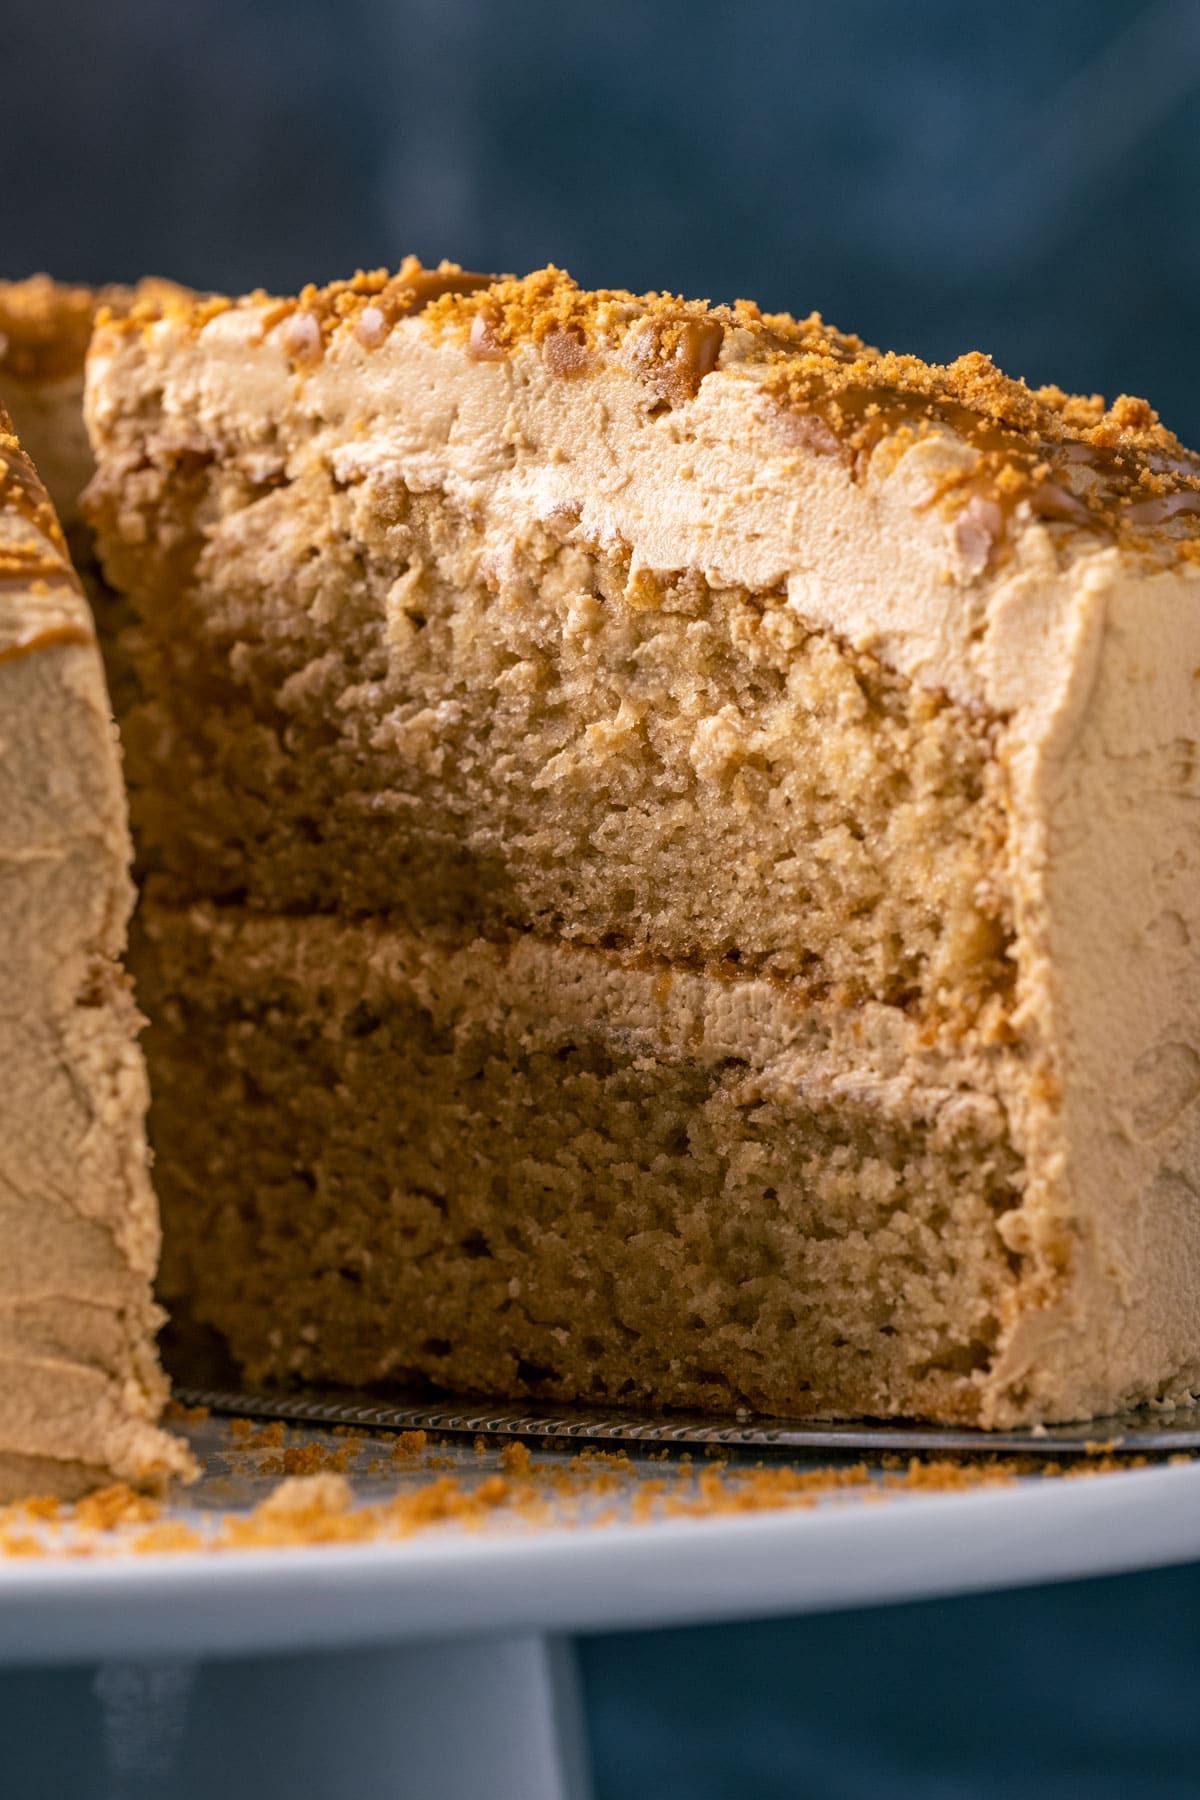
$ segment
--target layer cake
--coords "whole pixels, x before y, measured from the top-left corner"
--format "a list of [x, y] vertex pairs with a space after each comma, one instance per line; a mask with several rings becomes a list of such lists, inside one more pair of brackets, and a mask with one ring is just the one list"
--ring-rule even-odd
[[97, 470], [86, 505], [115, 602], [108, 614], [143, 899], [134, 958], [154, 1088], [152, 1131], [166, 1230], [163, 1297], [222, 1332], [252, 1379], [409, 1380], [495, 1394], [935, 1418], [993, 1425], [1087, 1416], [1200, 1385], [1200, 1002], [1195, 975], [1200, 468], [1143, 404], [1032, 391], [975, 355], [943, 368], [874, 351], [819, 321], [578, 287], [553, 268], [516, 282], [409, 264], [286, 300], [147, 297], [99, 325], [89, 352], [87, 418]]

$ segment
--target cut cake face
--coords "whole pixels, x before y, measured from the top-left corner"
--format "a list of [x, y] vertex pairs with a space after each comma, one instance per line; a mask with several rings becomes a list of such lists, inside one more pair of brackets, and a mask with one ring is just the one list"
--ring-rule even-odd
[[5, 1078], [0, 1090], [0, 1201], [6, 1250], [0, 1302], [0, 1497], [35, 1492], [69, 1496], [112, 1478], [153, 1485], [192, 1468], [185, 1448], [157, 1428], [165, 1390], [153, 1339], [162, 1316], [150, 1297], [160, 1238], [145, 1141], [146, 1076], [136, 1037], [140, 1020], [120, 962], [133, 891], [129, 878], [130, 849], [117, 743], [90, 615], [45, 491], [0, 408], [0, 901], [5, 949], [0, 1027]]
[[974, 356], [943, 369], [875, 352], [813, 320], [578, 288], [557, 270], [500, 281], [409, 265], [286, 300], [155, 300], [99, 326], [88, 361], [88, 422], [98, 471], [86, 502], [116, 606], [110, 617], [143, 899], [135, 960], [155, 1092], [152, 1128], [167, 1233], [163, 1295], [221, 1331], [251, 1375], [362, 1382], [418, 1376], [477, 1393], [1011, 1423], [1095, 1415], [1200, 1383], [1200, 1003], [1195, 972], [1200, 468], [1143, 405], [1032, 392]]

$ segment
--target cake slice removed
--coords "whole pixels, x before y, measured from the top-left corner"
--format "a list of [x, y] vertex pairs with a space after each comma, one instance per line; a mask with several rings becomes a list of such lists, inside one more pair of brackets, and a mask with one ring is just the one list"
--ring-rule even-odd
[[126, 810], [116, 741], [91, 619], [46, 493], [0, 408], [0, 912], [5, 953], [0, 973], [0, 1228], [5, 1247], [0, 1288], [0, 1497], [42, 1492], [68, 1496], [113, 1478], [153, 1485], [192, 1468], [185, 1448], [157, 1427], [166, 1391], [153, 1340], [161, 1316], [150, 1295], [159, 1247], [158, 1217], [147, 1171], [145, 1070], [136, 1039], [140, 1022], [120, 960], [132, 898]]
[[1200, 536], [1200, 468], [1141, 402], [1084, 400], [1006, 380], [980, 355], [941, 368], [876, 352], [812, 319], [578, 288], [558, 270], [499, 281], [411, 264], [300, 296], [134, 309], [98, 329], [88, 361], [88, 421], [98, 469], [88, 503], [137, 690], [122, 716], [144, 898], [136, 977], [152, 1020], [153, 1135], [166, 1225], [165, 1295], [219, 1329], [252, 1375], [360, 1382], [416, 1375], [484, 1393], [1006, 1423], [1095, 1415], [1200, 1385]]

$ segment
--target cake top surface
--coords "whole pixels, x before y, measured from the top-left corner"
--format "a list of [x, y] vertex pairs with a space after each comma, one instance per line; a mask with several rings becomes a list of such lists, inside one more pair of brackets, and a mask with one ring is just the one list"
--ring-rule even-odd
[[195, 296], [165, 284], [144, 288], [129, 303], [109, 310], [131, 331], [169, 316], [185, 332], [198, 333], [214, 318], [230, 309], [255, 313], [262, 336], [277, 329], [290, 360], [303, 372], [349, 338], [368, 352], [382, 348], [399, 321], [415, 317], [431, 336], [457, 342], [473, 361], [495, 362], [526, 349], [539, 354], [550, 373], [569, 380], [618, 357], [672, 410], [695, 398], [705, 378], [718, 368], [744, 370], [790, 422], [798, 444], [816, 454], [838, 459], [857, 476], [882, 444], [899, 450], [932, 433], [952, 434], [974, 451], [974, 459], [949, 472], [929, 502], [969, 515], [991, 539], [1001, 539], [1017, 511], [1141, 547], [1200, 552], [1200, 457], [1188, 451], [1144, 399], [1074, 395], [1009, 377], [978, 351], [941, 366], [912, 356], [880, 351], [810, 315], [767, 314], [750, 300], [716, 306], [670, 294], [583, 289], [553, 265], [521, 278], [472, 274], [447, 261], [430, 270], [410, 256], [393, 275], [377, 269], [284, 299], [259, 291], [239, 300]]
[[59, 282], [43, 272], [18, 281], [0, 281], [0, 371], [19, 381], [46, 382], [69, 378], [82, 372], [96, 314], [103, 308], [116, 317], [127, 313], [136, 303], [150, 306], [182, 303], [192, 298], [188, 291], [167, 280], [150, 277], [132, 286], [120, 285], [92, 286]]

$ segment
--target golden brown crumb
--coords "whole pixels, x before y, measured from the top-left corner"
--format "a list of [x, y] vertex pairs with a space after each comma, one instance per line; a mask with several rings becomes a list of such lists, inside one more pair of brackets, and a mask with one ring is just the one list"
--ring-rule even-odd
[[351, 1506], [353, 1498], [349, 1484], [343, 1477], [327, 1474], [315, 1474], [310, 1476], [286, 1480], [263, 1501], [257, 1511], [264, 1518], [294, 1518], [306, 1516], [311, 1512], [343, 1512]]
[[607, 1451], [589, 1446], [577, 1454], [572, 1460], [570, 1466], [573, 1471], [583, 1470], [587, 1471], [590, 1465], [597, 1465], [601, 1468], [629, 1474], [635, 1473], [635, 1466], [626, 1451]]
[[502, 1505], [509, 1496], [510, 1490], [507, 1482], [501, 1475], [494, 1475], [484, 1479], [473, 1491], [474, 1499], [483, 1506], [490, 1507]]
[[256, 1548], [353, 1541], [369, 1534], [369, 1524], [365, 1514], [360, 1517], [354, 1513], [352, 1491], [344, 1476], [328, 1473], [317, 1473], [287, 1478], [247, 1517], [228, 1517], [223, 1523], [217, 1542], [231, 1548]]
[[203, 1405], [188, 1407], [175, 1398], [170, 1398], [164, 1408], [163, 1419], [172, 1423], [187, 1425], [194, 1425], [206, 1422], [210, 1417], [210, 1409]]
[[50, 1553], [48, 1547], [42, 1542], [28, 1533], [6, 1531], [0, 1531], [0, 1556], [19, 1558], [42, 1556]]
[[317, 1444], [289, 1445], [284, 1451], [282, 1460], [285, 1474], [289, 1476], [309, 1475], [323, 1472], [345, 1474], [349, 1466], [351, 1452], [346, 1449], [334, 1451], [328, 1450]]
[[423, 1430], [407, 1430], [400, 1433], [393, 1444], [392, 1455], [395, 1460], [410, 1459], [422, 1455], [428, 1446], [428, 1434]]
[[[0, 1556], [96, 1555], [98, 1534], [106, 1534], [114, 1548], [149, 1554], [385, 1541], [448, 1524], [475, 1531], [503, 1518], [525, 1527], [609, 1526], [623, 1516], [612, 1504], [596, 1510], [595, 1501], [624, 1497], [628, 1517], [643, 1524], [659, 1518], [695, 1519], [816, 1506], [823, 1497], [852, 1493], [860, 1502], [884, 1502], [901, 1494], [968, 1491], [1010, 1484], [1020, 1478], [1071, 1479], [1151, 1466], [1146, 1456], [1084, 1455], [1066, 1463], [1027, 1456], [960, 1458], [884, 1457], [880, 1469], [861, 1462], [838, 1466], [680, 1462], [646, 1478], [625, 1454], [588, 1447], [566, 1463], [534, 1464], [527, 1446], [513, 1441], [501, 1451], [502, 1472], [464, 1478], [441, 1474], [382, 1502], [358, 1505], [339, 1465], [350, 1453], [296, 1445], [275, 1461], [286, 1478], [249, 1514], [216, 1515], [211, 1535], [161, 1515], [157, 1502], [119, 1484], [71, 1506], [37, 1500], [0, 1508]], [[83, 1543], [36, 1537], [21, 1521], [88, 1532]], [[118, 1533], [133, 1525], [147, 1528], [122, 1539]], [[1189, 1456], [1173, 1456], [1170, 1464], [1191, 1463]]]
[[63, 1511], [63, 1502], [55, 1496], [33, 1496], [16, 1503], [17, 1507], [28, 1517], [46, 1522], [58, 1519]]
[[259, 1427], [251, 1419], [235, 1418], [228, 1421], [228, 1428], [236, 1449], [252, 1451], [269, 1450], [282, 1447], [286, 1440], [286, 1427], [282, 1421], [273, 1421]]
[[163, 309], [173, 306], [190, 306], [197, 296], [166, 279], [147, 277], [134, 287], [115, 285], [97, 287], [57, 282], [43, 272], [19, 281], [0, 281], [0, 369], [17, 380], [36, 383], [64, 380], [81, 374], [95, 319], [100, 314], [121, 316], [136, 304]]
[[1152, 1467], [1153, 1463], [1150, 1458], [1140, 1455], [1119, 1455], [1094, 1457], [1079, 1459], [1071, 1464], [1059, 1468], [1054, 1472], [1064, 1478], [1086, 1477]]
[[180, 1521], [164, 1520], [151, 1526], [132, 1540], [130, 1547], [135, 1554], [141, 1555], [186, 1553], [204, 1549], [207, 1545], [207, 1540], [193, 1528]]
[[[1009, 520], [1020, 506], [1051, 522], [1140, 541], [1169, 519], [1200, 533], [1200, 460], [1188, 454], [1146, 401], [1122, 394], [1107, 408], [1101, 395], [1069, 395], [1053, 385], [1035, 389], [1002, 373], [984, 353], [972, 352], [945, 366], [873, 348], [825, 323], [820, 315], [765, 314], [749, 300], [721, 307], [667, 292], [581, 289], [567, 272], [552, 265], [521, 278], [475, 274], [447, 261], [430, 270], [409, 256], [393, 275], [380, 268], [284, 299], [258, 291], [237, 302], [215, 295], [196, 300], [166, 284], [144, 284], [110, 322], [117, 331], [138, 331], [167, 314], [193, 333], [231, 306], [254, 310], [263, 335], [279, 327], [281, 346], [300, 370], [320, 360], [335, 335], [347, 335], [369, 352], [385, 342], [396, 321], [419, 313], [429, 334], [459, 342], [476, 361], [500, 360], [523, 346], [537, 350], [553, 373], [568, 379], [586, 373], [600, 344], [624, 357], [627, 366], [672, 408], [693, 400], [731, 333], [737, 334], [739, 365], [763, 370], [762, 391], [776, 404], [800, 446], [838, 458], [855, 473], [887, 439], [902, 447], [928, 432], [949, 427], [976, 450], [976, 464], [951, 476], [929, 502], [955, 512], [983, 508], [996, 555], [1004, 554]], [[1070, 464], [1086, 463], [1090, 479], [1082, 496], [1065, 478]], [[63, 302], [85, 314], [84, 299]]]
[[282, 1421], [274, 1421], [263, 1426], [250, 1441], [250, 1448], [261, 1449], [281, 1447], [285, 1443], [286, 1427]]
[[77, 1525], [86, 1530], [105, 1532], [115, 1530], [118, 1526], [152, 1521], [160, 1517], [162, 1509], [161, 1503], [121, 1482], [97, 1490], [81, 1499], [74, 1508], [74, 1520]]
[[948, 1458], [926, 1461], [913, 1456], [903, 1472], [885, 1477], [886, 1484], [910, 1491], [958, 1491], [973, 1487], [1011, 1484], [1023, 1470], [1011, 1462], [988, 1459], [979, 1462], [963, 1463]]

